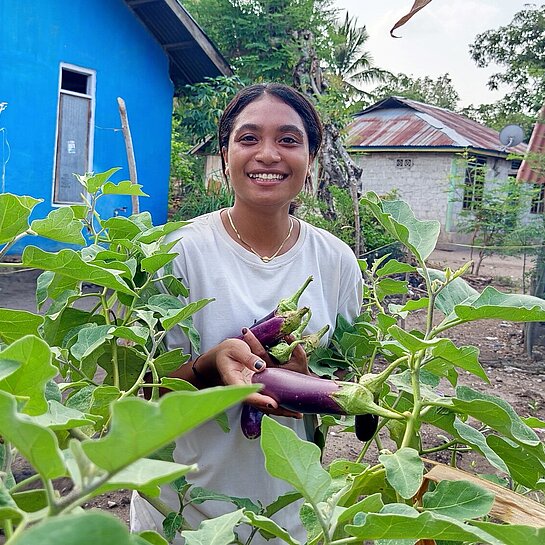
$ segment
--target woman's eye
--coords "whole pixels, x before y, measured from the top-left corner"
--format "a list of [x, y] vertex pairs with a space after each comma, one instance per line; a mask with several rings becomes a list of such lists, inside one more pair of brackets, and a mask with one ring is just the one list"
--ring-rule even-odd
[[241, 142], [254, 142], [257, 140], [255, 136], [251, 135], [243, 135], [240, 139]]
[[282, 142], [288, 144], [296, 144], [297, 142], [298, 141], [294, 138], [290, 136], [286, 136], [281, 139]]

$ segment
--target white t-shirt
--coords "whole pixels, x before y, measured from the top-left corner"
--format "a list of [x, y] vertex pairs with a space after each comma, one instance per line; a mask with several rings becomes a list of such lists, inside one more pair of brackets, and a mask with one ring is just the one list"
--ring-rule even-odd
[[[218, 211], [197, 218], [169, 238], [182, 238], [173, 249], [178, 255], [174, 262], [174, 273], [191, 289], [187, 302], [208, 298], [216, 299], [193, 316], [193, 322], [201, 337], [201, 354], [210, 349], [226, 338], [240, 335], [242, 327], [248, 327], [272, 311], [281, 299], [292, 296], [311, 274], [313, 280], [302, 295], [298, 306], [309, 306], [313, 314], [305, 333], [313, 333], [326, 324], [330, 325], [329, 336], [334, 330], [337, 314], [351, 320], [359, 314], [362, 297], [362, 276], [355, 256], [347, 245], [326, 231], [300, 221], [301, 228], [297, 242], [288, 252], [266, 263], [232, 239], [225, 229]], [[230, 433], [224, 433], [214, 419], [176, 440], [174, 461], [185, 464], [198, 464], [199, 472], [188, 474], [187, 480], [197, 485], [232, 496], [249, 498], [266, 506], [291, 489], [284, 481], [271, 477], [266, 471], [260, 441], [247, 439], [241, 432], [240, 423], [241, 404], [227, 411], [230, 428]], [[135, 532], [150, 528], [161, 532], [163, 516], [135, 493], [131, 505], [131, 529]], [[202, 521], [236, 509], [232, 503], [207, 501], [202, 504], [187, 506], [182, 513], [193, 529]], [[298, 508], [292, 504], [275, 515], [275, 520], [301, 542], [305, 542], [306, 534], [298, 515]], [[191, 352], [190, 344], [178, 327], [168, 335], [167, 343], [169, 348], [183, 347], [187, 354]], [[303, 421], [275, 416], [278, 421], [294, 430], [301, 438], [305, 438]], [[165, 485], [160, 498], [177, 510], [178, 500], [176, 493]], [[280, 545], [281, 540], [265, 540], [256, 534], [251, 545]], [[240, 537], [246, 535], [246, 527], [237, 528]], [[180, 545], [184, 541], [179, 538], [173, 542]]]

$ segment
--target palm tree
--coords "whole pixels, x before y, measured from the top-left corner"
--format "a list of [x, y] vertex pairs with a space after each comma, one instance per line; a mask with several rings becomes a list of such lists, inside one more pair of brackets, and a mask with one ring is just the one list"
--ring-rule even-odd
[[364, 49], [369, 36], [365, 26], [358, 27], [356, 17], [350, 17], [347, 12], [344, 21], [338, 24], [334, 37], [335, 42], [328, 72], [340, 80], [344, 88], [357, 100], [373, 100], [373, 95], [360, 87], [384, 82], [387, 78], [392, 76], [391, 72], [373, 66], [373, 59], [370, 53]]

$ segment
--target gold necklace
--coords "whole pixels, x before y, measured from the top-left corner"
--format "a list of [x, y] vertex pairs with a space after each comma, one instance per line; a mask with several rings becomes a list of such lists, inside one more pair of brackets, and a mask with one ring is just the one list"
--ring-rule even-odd
[[247, 247], [254, 254], [261, 259], [262, 262], [267, 263], [276, 257], [282, 249], [290, 237], [291, 236], [294, 225], [293, 219], [290, 216], [289, 221], [290, 221], [288, 233], [287, 235], [278, 248], [271, 256], [263, 256], [258, 253], [251, 245], [244, 241], [236, 228], [231, 215], [231, 210], [229, 207], [227, 210], [227, 215], [231, 226], [239, 241]]

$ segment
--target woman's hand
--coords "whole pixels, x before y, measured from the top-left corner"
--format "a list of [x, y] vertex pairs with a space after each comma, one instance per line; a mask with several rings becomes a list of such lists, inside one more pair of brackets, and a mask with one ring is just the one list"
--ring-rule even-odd
[[[215, 366], [220, 384], [227, 385], [252, 384], [252, 373], [260, 372], [266, 368], [266, 360], [271, 361], [264, 349], [251, 332], [249, 338], [246, 332], [244, 340], [230, 339], [223, 341], [213, 349], [202, 356], [198, 364], [210, 364], [211, 360], [215, 360]], [[264, 413], [297, 418], [302, 418], [302, 414], [279, 407], [277, 402], [270, 397], [259, 393], [252, 393], [244, 401], [255, 406]]]

